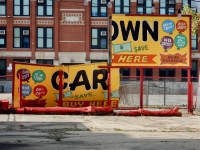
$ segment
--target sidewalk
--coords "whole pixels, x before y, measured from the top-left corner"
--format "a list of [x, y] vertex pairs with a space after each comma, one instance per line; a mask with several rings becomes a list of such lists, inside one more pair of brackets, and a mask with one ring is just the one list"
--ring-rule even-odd
[[[195, 111], [196, 115], [189, 115], [185, 114], [184, 113], [182, 117], [161, 117], [141, 116], [137, 117], [125, 116], [95, 116], [73, 115], [39, 115], [11, 114], [9, 115], [5, 114], [1, 114], [0, 121], [1, 122], [53, 122], [68, 123], [72, 122], [82, 124], [85, 126], [77, 126], [78, 129], [84, 130], [88, 130], [96, 131], [100, 130], [107, 131], [113, 131], [117, 130], [122, 131], [144, 131], [151, 132], [149, 131], [162, 132], [200, 132], [200, 115], [196, 112]], [[183, 111], [186, 112], [186, 110]]]
[[200, 141], [200, 115], [187, 115], [186, 110], [183, 110], [184, 113], [182, 117], [161, 117], [141, 116], [135, 117], [127, 116], [103, 116], [69, 115], [44, 115], [12, 114], [8, 115], [4, 114], [0, 114], [0, 150], [36, 150], [40, 149], [45, 150], [63, 150], [67, 149], [76, 150], [149, 150], [170, 150], [168, 149], [177, 150], [198, 150]]

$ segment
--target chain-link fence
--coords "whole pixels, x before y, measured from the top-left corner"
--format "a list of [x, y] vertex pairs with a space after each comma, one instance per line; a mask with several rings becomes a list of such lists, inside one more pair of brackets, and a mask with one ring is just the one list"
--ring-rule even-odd
[[8, 75], [6, 76], [0, 76], [0, 93], [12, 93], [12, 75]]
[[[187, 78], [176, 78], [172, 77], [156, 78], [144, 77], [143, 88], [143, 106], [150, 107], [171, 106], [176, 106], [187, 107], [188, 99], [188, 82]], [[126, 77], [121, 77], [120, 86], [120, 96], [119, 107], [139, 107], [140, 105], [140, 77], [135, 76], [133, 77], [128, 76]], [[192, 78], [191, 81], [192, 81], [194, 86], [193, 95], [194, 105], [196, 101], [197, 90], [198, 88], [198, 83], [196, 78]]]
[[[178, 78], [170, 77], [160, 78], [144, 77], [143, 88], [143, 105], [144, 107], [148, 107], [171, 106], [176, 106], [187, 107], [188, 95], [188, 82], [187, 78]], [[134, 76], [124, 76], [120, 78], [120, 86], [119, 95], [120, 93], [119, 107], [139, 107], [140, 105], [140, 77]], [[0, 76], [0, 90], [1, 98], [3, 97], [1, 96], [6, 96], [12, 93], [12, 75], [10, 76], [6, 75], [8, 76]], [[200, 109], [200, 87], [197, 78], [191, 78], [194, 87], [193, 94], [193, 105]]]

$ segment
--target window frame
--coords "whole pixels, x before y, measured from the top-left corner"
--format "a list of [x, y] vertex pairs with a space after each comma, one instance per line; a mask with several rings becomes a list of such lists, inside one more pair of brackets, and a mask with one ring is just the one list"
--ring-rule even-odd
[[[54, 32], [53, 27], [37, 27], [37, 35], [36, 33], [37, 37], [37, 48], [46, 49], [52, 49], [54, 45], [53, 41], [55, 40], [53, 40]], [[52, 43], [52, 47], [47, 47], [47, 39], [49, 39], [51, 38], [47, 36], [47, 29], [52, 29], [52, 35], [51, 39]], [[38, 38], [43, 38], [43, 47], [39, 47], [38, 42]], [[43, 37], [38, 37], [38, 29], [41, 29], [39, 28], [43, 29]]]
[[[174, 4], [169, 4], [169, 0], [163, 0], [166, 2], [163, 2], [160, 0], [159, 5], [159, 14], [161, 14], [161, 9], [165, 9], [165, 14], [168, 15], [172, 15], [176, 14], [176, 5], [176, 1], [174, 0], [175, 2]], [[169, 9], [170, 11], [170, 8], [173, 8], [174, 12], [173, 10], [173, 13], [170, 13]], [[162, 8], [161, 3], [165, 3], [165, 6], [163, 7]]]
[[[42, 64], [53, 65], [54, 61], [53, 59], [36, 59], [36, 64]], [[51, 63], [46, 63], [49, 61], [53, 62]], [[42, 61], [42, 63], [39, 63], [39, 61]]]
[[[6, 27], [0, 27], [0, 30], [5, 30], [5, 35], [0, 35], [0, 39], [4, 39], [4, 44], [0, 44], [0, 48], [6, 48]], [[4, 46], [3, 47], [3, 45], [4, 45]]]
[[[116, 5], [116, 1], [114, 1], [114, 14], [130, 14], [130, 3], [131, 5], [130, 0], [129, 1], [129, 6], [125, 6], [124, 5], [124, 0], [117, 0], [120, 1], [120, 5], [118, 6]], [[116, 7], [119, 7], [120, 8], [120, 12], [118, 13], [116, 13]], [[128, 13], [125, 13], [124, 11], [125, 9], [123, 8], [127, 8], [128, 7], [129, 11], [128, 9]]]
[[[47, 2], [47, 0], [43, 0], [45, 1], [42, 3], [40, 3], [37, 1], [37, 16], [54, 16], [54, 3], [52, 0], [52, 5], [48, 5]], [[52, 15], [48, 15], [47, 11], [47, 7], [50, 6], [51, 6], [52, 10]], [[39, 13], [39, 7], [38, 9], [39, 6], [43, 6], [43, 15], [39, 15], [38, 11]]]
[[[143, 1], [143, 4], [139, 4], [138, 1], [138, 0], [137, 1], [137, 14], [147, 14], [152, 14], [154, 13], [150, 11], [150, 13], [147, 13], [147, 9], [148, 7], [151, 11], [152, 8], [153, 2], [153, 0], [147, 0]], [[139, 7], [143, 9], [142, 12], [142, 13], [141, 12], [139, 13], [138, 10]], [[146, 5], [148, 4], [147, 1], [151, 1], [151, 5], [149, 6]]]
[[[94, 0], [91, 0], [91, 17], [107, 17], [108, 16], [107, 3], [105, 4], [101, 4], [101, 0], [97, 0], [97, 4], [93, 3]], [[101, 11], [102, 13], [101, 8], [104, 7], [105, 7], [106, 11], [106, 15], [102, 15]], [[97, 10], [97, 15], [94, 15], [95, 12], [93, 12], [93, 8], [96, 8]]]
[[[119, 71], [121, 76], [130, 76], [131, 72], [131, 69], [129, 68], [120, 68]], [[130, 78], [127, 78], [127, 80], [130, 80]]]
[[[153, 68], [144, 68], [143, 71], [143, 76], [146, 77], [153, 77]], [[137, 68], [136, 71], [136, 76], [140, 76], [140, 69]], [[150, 74], [152, 75], [147, 75]], [[150, 72], [150, 73], [149, 74], [149, 72]]]
[[30, 59], [13, 59], [13, 62], [17, 62], [30, 63]]
[[[191, 63], [192, 67], [191, 65], [192, 68], [190, 70], [190, 76], [195, 78], [192, 78], [193, 83], [194, 82], [198, 82], [198, 60], [192, 60], [192, 65]], [[182, 81], [187, 81], [187, 78], [188, 74], [187, 73], [188, 69], [181, 69], [181, 73]], [[194, 66], [194, 62], [196, 65], [197, 66]]]
[[[95, 49], [93, 50], [97, 49], [101, 49], [104, 50], [108, 48], [108, 37], [107, 28], [91, 28], [91, 49]], [[101, 39], [106, 39], [106, 47], [105, 48], [101, 48]], [[97, 38], [94, 38], [92, 37], [93, 29], [97, 29]], [[92, 40], [96, 39], [97, 39], [97, 48], [93, 47], [93, 46], [92, 43], [93, 45]], [[106, 36], [101, 36], [101, 31], [106, 31]]]
[[188, 1], [185, 3], [188, 4], [191, 8], [195, 9], [193, 8], [197, 8], [196, 7], [194, 3], [193, 4], [192, 6], [192, 2], [194, 2], [193, 0], [181, 0], [182, 6], [183, 8], [184, 4], [184, 1]]
[[[29, 5], [24, 5], [24, 0], [19, 0], [20, 2], [20, 4], [19, 5], [15, 5], [15, 0], [13, 0], [13, 16], [30, 16], [30, 0], [25, 0], [28, 1], [29, 1]], [[28, 6], [29, 8], [28, 15], [24, 15], [23, 13], [24, 9], [24, 6]], [[19, 6], [20, 8], [19, 13], [21, 14], [17, 15], [15, 13], [15, 6]]]
[[[6, 61], [8, 60], [4, 59], [0, 59], [0, 64], [2, 65], [2, 62], [1, 61], [4, 61], [4, 69], [1, 69], [1, 66], [0, 69], [0, 76], [6, 76], [7, 70], [6, 65]], [[6, 78], [5, 77], [5, 79], [6, 79]]]
[[6, 5], [6, 0], [5, 1], [5, 2], [0, 2], [0, 6], [4, 6], [5, 7], [5, 11], [4, 14], [0, 14], [0, 16], [6, 16], [6, 10], [7, 12], [6, 8], [7, 9]]
[[[13, 48], [26, 48], [30, 48], [30, 27], [18, 27], [13, 27]], [[28, 42], [29, 46], [28, 47], [24, 46], [26, 47], [23, 46], [23, 40], [24, 38], [28, 38], [29, 44]], [[19, 39], [20, 43], [19, 41], [20, 46], [19, 47], [15, 47], [15, 38], [19, 38], [20, 40]], [[15, 30], [14, 32], [15, 28], [17, 29], [18, 28], [19, 30], [19, 36], [16, 36], [15, 34]], [[29, 35], [23, 35], [23, 30], [28, 30], [29, 31]]]
[[[174, 68], [160, 68], [159, 71], [159, 77], [176, 77], [176, 69]], [[161, 76], [161, 71], [162, 69], [164, 73], [165, 72], [164, 74], [166, 75]], [[170, 71], [171, 72], [172, 70], [174, 75], [171, 75]]]
[[[191, 41], [191, 46], [192, 50], [198, 50], [198, 34], [197, 32], [196, 36], [192, 36]], [[193, 47], [193, 40], [195, 42], [196, 46], [197, 47]]]
[[[192, 50], [198, 50], [198, 34], [197, 32], [196, 36], [192, 36], [191, 39], [191, 46]], [[195, 9], [196, 7], [194, 3], [194, 1], [188, 0], [183, 0], [181, 1], [182, 3], [182, 9], [184, 5], [184, 4], [188, 4], [191, 8], [191, 9]], [[193, 47], [192, 43], [194, 42], [192, 41], [195, 41], [196, 47]], [[196, 9], [196, 11], [197, 11], [197, 10]]]

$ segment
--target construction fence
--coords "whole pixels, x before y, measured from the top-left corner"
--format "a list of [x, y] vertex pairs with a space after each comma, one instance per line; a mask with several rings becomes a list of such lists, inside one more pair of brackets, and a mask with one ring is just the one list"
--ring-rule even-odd
[[[158, 78], [152, 77], [144, 77], [143, 88], [143, 107], [152, 107], [169, 106], [173, 107], [174, 106], [187, 107], [188, 101], [188, 77], [184, 78], [164, 77], [163, 78], [157, 77]], [[121, 76], [120, 80], [119, 97], [119, 107], [139, 107], [140, 105], [140, 77], [138, 76]], [[0, 95], [3, 94], [10, 94], [11, 97], [12, 89], [12, 76], [0, 76]], [[191, 81], [193, 85], [193, 100], [194, 108], [196, 107], [200, 107], [200, 92], [198, 92], [198, 90], [200, 91], [198, 80], [197, 78], [191, 78]]]
[[[168, 106], [175, 107], [173, 106], [187, 107], [188, 101], [188, 78], [163, 77], [162, 78], [158, 77], [157, 78], [149, 77], [144, 77], [143, 86], [143, 107], [153, 107]], [[140, 84], [140, 77], [134, 76], [135, 77], [127, 76], [123, 76], [121, 77], [120, 86], [120, 98], [119, 107], [139, 107], [140, 105], [140, 91], [141, 93]], [[198, 91], [198, 79], [196, 78], [191, 78], [191, 81], [193, 85], [193, 101], [194, 107], [196, 107], [198, 100], [200, 94], [196, 91]]]

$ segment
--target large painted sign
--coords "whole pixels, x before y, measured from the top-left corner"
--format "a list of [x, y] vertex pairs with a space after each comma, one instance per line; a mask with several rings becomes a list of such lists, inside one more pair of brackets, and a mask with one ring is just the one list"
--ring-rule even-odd
[[[99, 66], [106, 66], [108, 63], [99, 63], [79, 65], [65, 66], [60, 66], [40, 65], [34, 64], [14, 63], [13, 76], [13, 89], [14, 107], [20, 107], [20, 92], [19, 94], [20, 80], [19, 81], [20, 70], [22, 73], [22, 106], [36, 106], [49, 107], [58, 106], [59, 96], [59, 71], [62, 70], [63, 72], [63, 94], [62, 98], [64, 107], [73, 107], [96, 106], [108, 106], [107, 95], [108, 95], [107, 91], [108, 87], [107, 82], [108, 77], [107, 74], [107, 69], [99, 68]], [[118, 107], [119, 93], [119, 69], [111, 69], [111, 106], [114, 108]]]
[[169, 15], [165, 16], [139, 15], [141, 16], [128, 15], [118, 14], [113, 14], [112, 17], [112, 66], [139, 66], [144, 67], [148, 66], [155, 67], [162, 67], [173, 66], [186, 67], [184, 68], [190, 67], [191, 53], [191, 20], [190, 16], [182, 16], [180, 20], [177, 16], [173, 16]]

